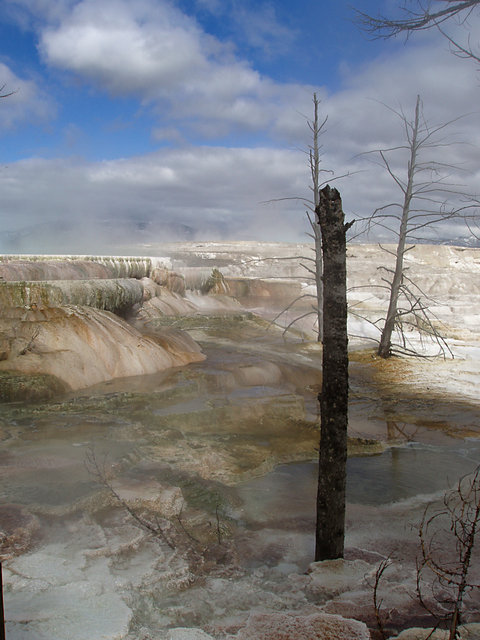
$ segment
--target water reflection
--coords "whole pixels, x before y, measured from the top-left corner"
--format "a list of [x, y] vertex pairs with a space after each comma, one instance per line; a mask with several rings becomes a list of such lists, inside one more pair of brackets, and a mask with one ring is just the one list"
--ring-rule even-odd
[[416, 425], [409, 424], [405, 422], [400, 422], [392, 420], [386, 420], [387, 434], [387, 442], [394, 442], [402, 441], [407, 442], [414, 442], [420, 427]]
[[[347, 502], [368, 505], [383, 505], [423, 495], [427, 501], [429, 495], [441, 493], [457, 484], [458, 478], [473, 471], [480, 463], [480, 441], [471, 440], [450, 448], [414, 444], [403, 447], [394, 447], [379, 455], [350, 458], [347, 463]], [[241, 484], [237, 489], [244, 502], [242, 510], [237, 514], [247, 526], [273, 526], [281, 520], [283, 529], [289, 524], [311, 518], [315, 511], [315, 506], [318, 466], [316, 462], [305, 462], [279, 466], [268, 475]]]
[[348, 461], [347, 498], [350, 502], [376, 505], [389, 503], [407, 499], [420, 494], [434, 494], [453, 487], [461, 476], [472, 472], [480, 463], [480, 444], [476, 441], [470, 441], [468, 446], [445, 448], [416, 444], [404, 447], [394, 447], [383, 453], [368, 460], [360, 458], [353, 458]]

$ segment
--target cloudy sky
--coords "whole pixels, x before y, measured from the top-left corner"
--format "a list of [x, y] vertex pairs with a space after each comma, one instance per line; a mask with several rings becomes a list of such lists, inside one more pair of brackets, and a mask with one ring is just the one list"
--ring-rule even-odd
[[[462, 117], [441, 133], [445, 138], [435, 150], [435, 160], [460, 167], [448, 169], [448, 180], [469, 193], [480, 193], [480, 76], [474, 62], [453, 56], [445, 39], [433, 30], [394, 41], [372, 40], [356, 25], [353, 7], [371, 14], [396, 14], [396, 0], [117, 0], [0, 0], [0, 86], [13, 95], [0, 100], [0, 251], [38, 253], [149, 252], [148, 245], [174, 240], [304, 240], [307, 226], [303, 201], [283, 198], [311, 198], [307, 154], [313, 92], [321, 99], [321, 117], [329, 116], [322, 139], [322, 165], [328, 178], [350, 174], [334, 183], [341, 191], [347, 216], [360, 218], [401, 197], [394, 182], [367, 151], [404, 145], [404, 132], [397, 110], [412, 118], [417, 94], [421, 94], [425, 116], [431, 126]], [[480, 16], [471, 16], [467, 24], [450, 26], [457, 37], [480, 38]], [[466, 235], [464, 227], [453, 222], [431, 237]], [[402, 177], [406, 170], [405, 153], [391, 156], [392, 168]], [[379, 227], [370, 238], [381, 237]]]

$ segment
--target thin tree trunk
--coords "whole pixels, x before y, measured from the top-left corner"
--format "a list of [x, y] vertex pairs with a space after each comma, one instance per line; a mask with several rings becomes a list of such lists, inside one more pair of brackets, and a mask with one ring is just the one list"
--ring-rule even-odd
[[[318, 223], [312, 225], [315, 244], [315, 280], [317, 296], [317, 320], [318, 324], [317, 339], [318, 342], [323, 342], [323, 270], [322, 239], [321, 230]], [[313, 146], [310, 150], [310, 164], [312, 180], [312, 186], [314, 197], [314, 207], [316, 212], [319, 204], [319, 199], [320, 195], [319, 190], [320, 159], [319, 148], [319, 135], [325, 123], [325, 120], [321, 126], [319, 123], [318, 111], [319, 101], [315, 92], [313, 99], [314, 105], [314, 119], [310, 126], [313, 136]]]
[[0, 561], [0, 640], [5, 640], [5, 623], [4, 612], [3, 591], [3, 584], [2, 569], [2, 565]]
[[323, 368], [322, 391], [320, 395], [321, 425], [317, 503], [316, 543], [315, 556], [316, 561], [343, 557], [344, 549], [348, 408], [348, 352], [346, 278], [346, 231], [352, 223], [345, 225], [340, 192], [327, 186], [320, 193], [320, 200], [316, 211], [322, 234], [323, 264]]
[[323, 342], [323, 271], [322, 248], [322, 241], [321, 232], [318, 224], [314, 224], [313, 227], [315, 243], [315, 277], [317, 296], [317, 320], [318, 324], [317, 339], [318, 342]]
[[390, 289], [390, 294], [389, 305], [385, 322], [382, 332], [378, 349], [377, 354], [383, 358], [387, 358], [391, 356], [391, 341], [397, 318], [398, 308], [398, 302], [403, 279], [404, 263], [404, 258], [411, 204], [417, 160], [418, 144], [417, 140], [419, 127], [420, 101], [420, 96], [417, 96], [415, 115], [415, 122], [412, 133], [412, 139], [410, 143], [410, 157], [408, 165], [407, 185], [404, 192], [404, 199], [399, 232], [399, 236], [396, 253], [396, 261], [394, 273]]

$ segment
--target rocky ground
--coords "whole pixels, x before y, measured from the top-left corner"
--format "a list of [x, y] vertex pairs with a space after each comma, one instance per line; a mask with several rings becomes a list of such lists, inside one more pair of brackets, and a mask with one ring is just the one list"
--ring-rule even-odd
[[[144, 303], [127, 319], [113, 319], [134, 340], [175, 352], [189, 351], [198, 364], [123, 381], [114, 378], [138, 372], [108, 367], [108, 357], [124, 342], [124, 333], [109, 333], [100, 319], [110, 312], [90, 308], [83, 312], [105, 338], [92, 345], [106, 372], [100, 386], [28, 405], [21, 402], [5, 404], [0, 417], [2, 448], [0, 458], [2, 546], [4, 565], [7, 637], [17, 640], [79, 640], [95, 638], [134, 640], [253, 640], [379, 637], [372, 595], [378, 563], [390, 556], [392, 561], [379, 588], [386, 636], [395, 637], [404, 627], [428, 627], [432, 621], [415, 599], [418, 526], [427, 503], [435, 511], [444, 492], [421, 486], [406, 499], [348, 503], [345, 560], [310, 564], [313, 522], [312, 510], [289, 511], [303, 497], [286, 492], [272, 512], [265, 501], [283, 473], [257, 485], [278, 463], [313, 459], [318, 438], [316, 408], [321, 350], [310, 337], [316, 328], [304, 322], [286, 343], [281, 329], [269, 328], [268, 319], [276, 316], [296, 296], [312, 292], [304, 271], [289, 256], [309, 254], [307, 246], [197, 244], [151, 248], [188, 281], [192, 289], [182, 290], [177, 277], [161, 292], [151, 278], [142, 284]], [[436, 302], [431, 304], [455, 358], [378, 360], [371, 347], [375, 320], [385, 301], [378, 269], [378, 247], [360, 245], [349, 248], [351, 327], [351, 454], [378, 453], [387, 448], [400, 466], [402, 453], [444, 452], [432, 475], [441, 475], [446, 464], [453, 472], [479, 453], [473, 444], [480, 428], [478, 395], [480, 343], [478, 325], [480, 252], [450, 247], [419, 247], [409, 252], [409, 273]], [[17, 330], [8, 344], [17, 361], [35, 359], [35, 375], [53, 375], [37, 363], [59, 360], [57, 353], [83, 354], [84, 364], [65, 360], [54, 395], [86, 385], [72, 383], [86, 365], [101, 370], [82, 347], [69, 349], [84, 328], [56, 343], [46, 321], [65, 313], [33, 300], [14, 323], [41, 312], [44, 323], [29, 348], [29, 336]], [[472, 593], [462, 638], [478, 638], [478, 591]], [[245, 496], [261, 487], [261, 502], [253, 517]], [[200, 294], [215, 267], [226, 280], [210, 282], [210, 296]], [[285, 325], [310, 302], [304, 298], [282, 318]], [[409, 631], [400, 638], [426, 638], [426, 631]], [[77, 323], [78, 300], [71, 311]], [[18, 366], [16, 376], [30, 372]]]

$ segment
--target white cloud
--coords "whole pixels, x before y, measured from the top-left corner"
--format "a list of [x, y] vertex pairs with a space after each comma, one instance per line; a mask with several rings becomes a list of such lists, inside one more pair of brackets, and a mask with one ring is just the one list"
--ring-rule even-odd
[[[93, 0], [81, 0], [69, 14], [42, 31], [40, 49], [44, 59], [48, 64], [77, 74], [115, 95], [133, 95], [153, 106], [161, 119], [167, 117], [183, 121], [183, 125], [211, 135], [223, 135], [233, 128], [267, 131], [275, 128], [275, 124], [286, 109], [293, 111], [299, 106], [298, 87], [294, 85], [279, 85], [263, 77], [245, 61], [235, 58], [228, 43], [223, 43], [202, 31], [196, 22], [165, 2], [154, 2], [150, 0], [106, 0], [100, 4]], [[306, 104], [303, 95], [300, 104]]]
[[30, 29], [35, 27], [39, 21], [43, 22], [46, 18], [49, 21], [58, 20], [66, 16], [77, 1], [78, 0], [4, 0], [2, 10], [24, 29]]
[[0, 252], [38, 252], [55, 250], [85, 252], [106, 250], [115, 251], [121, 243], [142, 242], [181, 239], [186, 231], [196, 238], [249, 238], [264, 234], [274, 239], [302, 239], [305, 228], [302, 206], [293, 202], [263, 204], [264, 199], [291, 196], [291, 188], [301, 195], [308, 194], [304, 181], [303, 157], [300, 152], [265, 149], [230, 149], [210, 147], [194, 147], [181, 150], [166, 150], [143, 157], [97, 163], [33, 160], [11, 164], [0, 173], [0, 189], [2, 193], [2, 207], [0, 211]]
[[271, 58], [286, 55], [300, 34], [287, 23], [283, 23], [278, 19], [275, 4], [269, 1], [265, 2], [258, 0], [210, 0], [196, 0], [195, 4], [199, 10], [200, 14], [206, 12], [221, 18], [224, 27], [234, 38], [236, 43], [241, 43], [242, 47], [246, 45], [256, 50], [259, 56]]
[[207, 64], [201, 43], [201, 35], [192, 22], [164, 3], [155, 5], [136, 1], [128, 3], [123, 0], [108, 0], [100, 4], [91, 0], [85, 0], [75, 6], [72, 12], [57, 25], [45, 29], [41, 38], [41, 50], [45, 58], [50, 64], [76, 72], [98, 83], [115, 94], [140, 92], [140, 96], [149, 96], [159, 91], [165, 91], [194, 76]]
[[280, 23], [277, 17], [274, 4], [262, 4], [257, 2], [250, 7], [245, 3], [233, 3], [231, 10], [232, 19], [241, 38], [252, 47], [260, 51], [262, 55], [270, 57], [287, 53], [299, 34], [284, 24]]
[[[257, 148], [234, 148], [182, 146], [176, 149], [164, 149], [154, 154], [99, 163], [67, 163], [63, 161], [43, 161], [16, 163], [0, 173], [1, 204], [0, 221], [2, 250], [46, 251], [50, 229], [67, 223], [62, 245], [65, 251], [115, 251], [129, 241], [148, 242], [193, 237], [206, 240], [211, 238], [302, 240], [307, 227], [302, 203], [290, 200], [261, 204], [269, 199], [310, 196], [307, 156], [300, 150]], [[331, 95], [323, 94], [322, 111], [330, 115], [323, 138], [323, 166], [339, 174], [350, 171], [353, 175], [334, 184], [340, 188], [346, 213], [362, 216], [399, 197], [390, 177], [357, 153], [371, 149], [389, 147], [402, 141], [402, 123], [377, 100], [397, 106], [403, 105], [406, 115], [412, 114], [417, 93], [422, 93], [426, 116], [436, 125], [472, 108], [478, 96], [472, 69], [439, 46], [404, 49], [394, 57], [376, 60], [346, 80], [343, 90]], [[271, 119], [292, 141], [293, 149], [306, 149], [310, 141], [305, 119], [312, 111], [311, 87], [287, 87], [261, 80], [261, 100], [276, 106], [265, 113], [258, 102], [251, 98], [251, 112], [245, 111], [243, 117], [260, 125], [264, 118]], [[472, 192], [480, 190], [476, 168], [480, 166], [480, 130], [477, 113], [454, 124], [454, 137], [472, 144], [442, 149], [440, 160], [446, 162], [464, 162], [471, 172], [452, 176]], [[197, 104], [203, 125], [221, 126], [208, 106]], [[171, 125], [156, 133], [161, 139], [181, 140], [181, 132]], [[455, 222], [448, 227], [453, 236], [463, 228]], [[289, 94], [292, 105], [280, 100]], [[406, 168], [394, 164], [401, 172]]]
[[[62, 242], [66, 250], [95, 250], [92, 243], [122, 242], [129, 238], [176, 239], [186, 231], [203, 240], [214, 237], [301, 240], [306, 229], [303, 206], [296, 200], [259, 204], [272, 198], [308, 197], [309, 175], [305, 150], [311, 142], [305, 120], [311, 115], [313, 86], [278, 83], [258, 73], [249, 63], [232, 55], [230, 46], [206, 35], [195, 22], [164, 2], [107, 0], [99, 5], [91, 0], [83, 0], [72, 7], [67, 2], [55, 20], [42, 31], [42, 50], [47, 63], [73, 72], [113, 93], [132, 94], [152, 106], [159, 122], [151, 128], [153, 138], [179, 145], [154, 154], [99, 163], [48, 161], [15, 163], [0, 173], [2, 250], [15, 246], [41, 251], [48, 235], [31, 231], [64, 221], [70, 230]], [[332, 94], [318, 88], [322, 113], [329, 115], [323, 146], [323, 167], [339, 174], [349, 172], [353, 175], [336, 183], [341, 190], [346, 212], [362, 216], [398, 197], [390, 177], [358, 154], [372, 149], [390, 147], [402, 141], [402, 124], [381, 102], [412, 114], [417, 93], [422, 94], [426, 118], [435, 125], [476, 109], [479, 93], [474, 66], [451, 55], [440, 34], [429, 34], [417, 43], [372, 61], [361, 68], [344, 70], [342, 88]], [[469, 144], [439, 149], [442, 163], [464, 163], [471, 173], [453, 173], [454, 180], [465, 184], [468, 192], [479, 191], [480, 143], [479, 115], [475, 113], [455, 123], [451, 136]], [[231, 148], [186, 146], [191, 128], [213, 137], [241, 130], [258, 133], [284, 148]], [[458, 233], [458, 225], [450, 226], [452, 235]], [[395, 169], [405, 170], [398, 162]]]
[[[361, 171], [340, 183], [346, 209], [364, 216], [378, 207], [401, 198], [392, 180], [385, 172], [371, 162], [374, 158], [357, 155], [373, 149], [385, 149], [405, 143], [403, 123], [385, 105], [404, 112], [412, 120], [417, 94], [422, 96], [425, 118], [431, 127], [450, 121], [470, 112], [468, 116], [453, 123], [444, 131], [445, 142], [454, 144], [436, 148], [433, 158], [437, 161], [459, 166], [448, 171], [452, 175], [447, 181], [464, 187], [465, 192], [473, 194], [480, 192], [480, 186], [474, 175], [475, 168], [480, 166], [480, 113], [475, 111], [480, 91], [475, 80], [475, 69], [468, 62], [451, 55], [441, 37], [437, 35], [416, 46], [411, 45], [388, 57], [382, 56], [345, 77], [343, 89], [325, 98], [321, 106], [322, 112], [329, 115], [326, 133], [322, 140], [325, 152], [324, 163], [326, 168], [333, 168], [338, 173]], [[394, 169], [406, 175], [406, 159], [404, 155], [392, 160]]]
[[185, 139], [179, 130], [174, 127], [170, 127], [157, 127], [152, 130], [152, 138], [159, 142], [168, 142], [175, 143], [181, 145], [185, 144]]
[[12, 94], [0, 100], [0, 131], [9, 130], [27, 121], [32, 122], [44, 122], [53, 116], [55, 112], [55, 108], [53, 102], [44, 90], [40, 88], [34, 81], [22, 78], [16, 75], [7, 65], [0, 62], [0, 87], [3, 87], [2, 94], [13, 92]]

